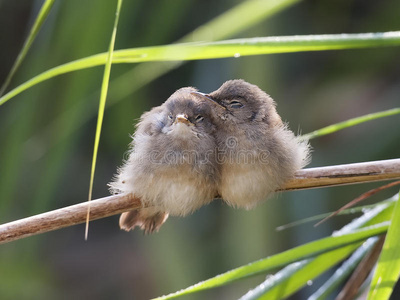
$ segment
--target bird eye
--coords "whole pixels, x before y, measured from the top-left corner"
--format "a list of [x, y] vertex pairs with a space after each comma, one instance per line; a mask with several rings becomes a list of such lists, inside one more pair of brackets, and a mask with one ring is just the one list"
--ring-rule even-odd
[[230, 108], [236, 108], [234, 109], [238, 108], [242, 108], [244, 105], [238, 101], [234, 100], [230, 102], [229, 105]]
[[200, 115], [198, 115], [195, 117], [195, 121], [198, 122], [200, 122], [204, 120], [204, 117]]
[[172, 120], [173, 119], [173, 115], [171, 113], [168, 115], [168, 119]]

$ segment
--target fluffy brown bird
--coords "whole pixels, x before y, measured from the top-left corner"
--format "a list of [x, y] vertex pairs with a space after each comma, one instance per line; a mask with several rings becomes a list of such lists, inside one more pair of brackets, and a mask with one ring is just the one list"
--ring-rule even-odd
[[128, 160], [123, 164], [114, 180], [109, 184], [111, 193], [115, 194], [124, 193], [131, 193], [141, 199], [143, 208], [123, 213], [120, 218], [120, 227], [128, 231], [138, 226], [147, 233], [156, 232], [166, 220], [169, 215], [184, 216], [213, 200], [217, 192], [218, 172], [215, 156], [216, 145], [214, 135], [215, 127], [210, 118], [210, 103], [193, 94], [197, 89], [191, 88], [182, 88], [177, 91], [163, 104], [143, 114], [138, 125], [132, 141]]
[[157, 231], [169, 215], [184, 216], [213, 200], [216, 195], [221, 196], [229, 205], [249, 209], [272, 194], [294, 175], [295, 171], [308, 164], [310, 149], [308, 142], [296, 137], [282, 121], [275, 108], [275, 103], [270, 96], [256, 86], [241, 80], [231, 80], [226, 82], [217, 90], [209, 94], [203, 94], [192, 88], [183, 88], [174, 93], [164, 104], [142, 115], [133, 138], [128, 159], [119, 170], [118, 174], [109, 185], [112, 193], [131, 193], [142, 200], [143, 208], [121, 214], [120, 227], [128, 231], [138, 226], [147, 233]]
[[217, 90], [209, 94], [194, 92], [204, 99], [211, 100], [214, 104], [212, 120], [216, 127], [215, 136], [218, 152], [217, 159], [220, 175], [218, 186], [218, 193], [228, 204], [237, 207], [249, 209], [272, 194], [288, 180], [292, 178], [295, 172], [307, 164], [310, 156], [310, 148], [308, 142], [296, 137], [282, 121], [276, 110], [275, 103], [272, 98], [258, 87], [242, 80], [231, 80], [226, 82]]

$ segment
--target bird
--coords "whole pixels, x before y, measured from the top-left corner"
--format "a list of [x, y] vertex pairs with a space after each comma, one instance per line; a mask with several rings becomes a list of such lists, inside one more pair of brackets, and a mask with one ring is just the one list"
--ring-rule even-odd
[[293, 177], [295, 172], [309, 163], [310, 157], [310, 147], [308, 142], [295, 135], [282, 120], [276, 110], [276, 104], [271, 97], [257, 86], [240, 79], [226, 81], [219, 89], [208, 94], [195, 92], [206, 101], [213, 102], [213, 107], [211, 116], [216, 128], [214, 137], [217, 145], [217, 160], [220, 175], [218, 185], [218, 195], [228, 204], [234, 207], [248, 209], [254, 208], [257, 204], [271, 196], [289, 180]]
[[159, 230], [169, 215], [176, 216], [186, 216], [202, 206], [212, 201], [217, 193], [218, 171], [215, 156], [216, 145], [214, 136], [215, 126], [211, 121], [211, 104], [194, 93], [197, 89], [190, 87], [178, 89], [161, 105], [152, 109], [141, 116], [130, 144], [129, 157], [118, 170], [117, 174], [109, 184], [110, 192], [114, 194], [123, 194], [130, 193], [141, 200], [142, 208], [122, 213], [119, 222], [121, 229], [129, 231], [137, 227], [141, 228], [146, 233], [152, 233]]

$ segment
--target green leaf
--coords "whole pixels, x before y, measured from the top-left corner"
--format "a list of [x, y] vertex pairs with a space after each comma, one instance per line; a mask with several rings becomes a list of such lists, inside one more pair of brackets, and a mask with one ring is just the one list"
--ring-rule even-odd
[[[261, 284], [255, 288], [249, 291], [238, 300], [248, 300], [261, 299], [266, 295], [268, 291], [277, 286], [291, 277], [295, 273], [301, 270], [312, 262], [312, 259], [304, 260], [290, 264], [280, 271], [273, 275], [269, 275], [265, 281]], [[275, 299], [275, 297], [271, 297], [273, 298], [268, 299]]]
[[[116, 35], [122, 0], [118, 0], [113, 30], [110, 42], [105, 65], [101, 90], [96, 131], [92, 163], [89, 192], [88, 201], [90, 201], [92, 197], [92, 194], [94, 178], [96, 162], [98, 149], [99, 144], [104, 113], [109, 82], [110, 75], [111, 71], [111, 66], [113, 57], [113, 53]], [[87, 239], [88, 233], [89, 216], [90, 212], [90, 205], [87, 212], [87, 218], [85, 234], [85, 239]]]
[[400, 108], [394, 108], [388, 110], [369, 114], [362, 116], [354, 118], [338, 123], [319, 129], [307, 134], [301, 136], [305, 139], [311, 139], [329, 134], [336, 132], [340, 130], [360, 124], [369, 121], [384, 117], [395, 115], [400, 113]]
[[[377, 237], [373, 237], [368, 239], [365, 243], [354, 252], [335, 272], [317, 291], [308, 298], [308, 300], [318, 300], [325, 299], [346, 279], [357, 266], [362, 259], [375, 245], [379, 238]], [[329, 257], [328, 259], [324, 262], [329, 262]]]
[[312, 280], [321, 274], [327, 271], [327, 270], [347, 257], [360, 244], [358, 243], [336, 249], [320, 255], [314, 259], [310, 259], [297, 262], [286, 267], [281, 271], [269, 278], [258, 287], [250, 291], [240, 299], [242, 300], [265, 299], [284, 299], [297, 291], [301, 288], [306, 285], [312, 284]]
[[[294, 248], [270, 257], [243, 266], [196, 284], [180, 291], [156, 299], [170, 299], [207, 289], [213, 288], [224, 285], [233, 281], [248, 277], [259, 273], [266, 272], [281, 266], [304, 259], [308, 256], [318, 255], [320, 253], [332, 250], [342, 246], [345, 247], [350, 246], [346, 244], [336, 247], [330, 247], [329, 243], [334, 243], [335, 236], [333, 236]], [[347, 234], [353, 234], [356, 230], [362, 226], [374, 226], [379, 223], [382, 223], [377, 226], [382, 226], [390, 217], [394, 204], [395, 203], [387, 201], [366, 212], [361, 216], [345, 226], [335, 234], [337, 235], [344, 236]], [[293, 288], [298, 288], [300, 281], [305, 279], [294, 278], [294, 283]], [[368, 227], [363, 230], [367, 230], [374, 227]], [[311, 251], [308, 255], [304, 252]], [[337, 254], [333, 252], [332, 255], [336, 256]], [[357, 248], [357, 244], [352, 246]]]
[[[349, 34], [317, 35], [269, 37], [249, 38], [206, 43], [190, 43], [151, 47], [136, 48], [114, 51], [113, 63], [134, 63], [156, 61], [172, 61], [195, 60], [235, 57], [264, 54], [296, 52], [330, 50], [364, 48], [400, 45], [400, 31], [396, 32]], [[38, 75], [14, 89], [7, 94], [0, 98], [0, 105], [27, 89], [43, 81], [65, 73], [97, 66], [105, 64], [107, 53], [102, 53], [78, 60], [53, 68]]]
[[36, 19], [24, 44], [20, 52], [5, 81], [0, 89], [0, 97], [4, 92], [6, 90], [14, 75], [18, 69], [25, 57], [32, 44], [41, 28], [49, 13], [54, 3], [54, 0], [46, 0], [43, 4]]
[[398, 195], [398, 200], [395, 206], [384, 244], [373, 276], [367, 300], [377, 299], [382, 300], [389, 299], [392, 293], [394, 286], [399, 278], [400, 272], [400, 245], [399, 241], [400, 231], [400, 192]]
[[194, 285], [178, 292], [157, 298], [155, 299], [171, 299], [180, 296], [199, 291], [212, 288], [226, 284], [236, 280], [272, 270], [279, 267], [335, 249], [359, 242], [369, 237], [384, 233], [388, 227], [388, 222], [384, 222], [379, 224], [360, 229], [344, 235], [327, 237], [289, 250], [280, 253], [232, 270], [217, 276]]
[[[361, 244], [357, 243], [328, 252], [306, 261], [299, 270], [292, 269], [291, 265], [285, 267], [282, 271], [278, 272], [279, 275], [278, 280], [272, 279], [264, 283], [257, 289], [260, 299], [281, 299], [289, 296], [297, 291], [306, 285], [315, 278], [349, 255]], [[394, 197], [380, 203], [370, 210], [365, 212], [363, 215], [349, 223], [336, 233], [338, 235], [349, 233], [361, 227], [373, 225], [390, 219], [393, 205]], [[337, 281], [330, 283], [329, 288], [338, 282]], [[355, 252], [360, 252], [360, 249]], [[287, 277], [285, 278], [279, 278], [280, 277]]]

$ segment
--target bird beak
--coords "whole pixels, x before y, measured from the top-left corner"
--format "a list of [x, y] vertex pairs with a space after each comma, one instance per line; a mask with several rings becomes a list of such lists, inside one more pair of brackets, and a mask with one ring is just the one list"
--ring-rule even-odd
[[211, 101], [224, 109], [225, 109], [227, 108], [220, 103], [213, 99], [210, 95], [196, 91], [195, 92], [191, 92], [191, 94], [199, 96], [208, 100]]
[[187, 116], [188, 115], [182, 114], [178, 114], [175, 119], [174, 124], [178, 123], [182, 123], [188, 125], [193, 125], [189, 120]]

